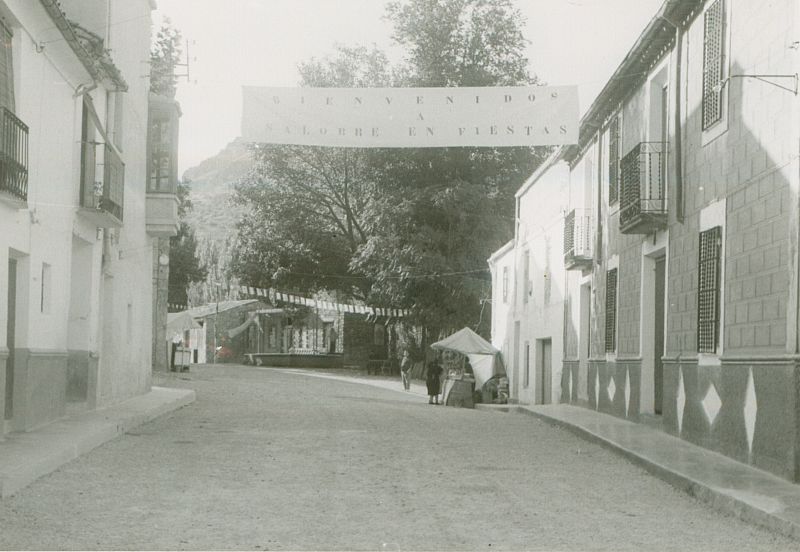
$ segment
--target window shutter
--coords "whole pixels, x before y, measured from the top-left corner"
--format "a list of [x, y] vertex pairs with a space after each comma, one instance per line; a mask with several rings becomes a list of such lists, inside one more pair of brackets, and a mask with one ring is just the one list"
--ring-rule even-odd
[[612, 119], [609, 128], [609, 159], [608, 164], [609, 188], [608, 192], [609, 196], [609, 204], [615, 203], [619, 197], [619, 149], [619, 118], [616, 114]]
[[2, 40], [2, 55], [0, 55], [0, 106], [5, 108], [12, 112], [15, 112], [12, 45], [12, 39], [13, 35], [11, 31], [5, 24], [0, 21], [0, 40]]
[[702, 128], [707, 129], [722, 118], [722, 91], [721, 86], [723, 75], [724, 4], [723, 0], [716, 0], [704, 14], [704, 41], [703, 74]]
[[715, 353], [717, 349], [719, 332], [721, 257], [721, 227], [718, 226], [700, 233], [698, 284], [698, 323], [697, 346], [698, 352]]
[[616, 337], [617, 291], [617, 268], [607, 271], [606, 286], [605, 339], [605, 352], [614, 352], [616, 349]]

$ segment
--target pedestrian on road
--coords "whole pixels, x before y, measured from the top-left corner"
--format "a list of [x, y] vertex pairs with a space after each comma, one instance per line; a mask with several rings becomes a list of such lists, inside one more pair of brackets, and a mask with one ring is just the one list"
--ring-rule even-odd
[[442, 368], [436, 360], [429, 362], [426, 380], [427, 390], [429, 397], [429, 404], [439, 404], [438, 400], [438, 396], [440, 392], [440, 377], [442, 372]]
[[413, 364], [408, 350], [405, 350], [401, 362], [401, 376], [405, 391], [410, 391], [410, 374]]

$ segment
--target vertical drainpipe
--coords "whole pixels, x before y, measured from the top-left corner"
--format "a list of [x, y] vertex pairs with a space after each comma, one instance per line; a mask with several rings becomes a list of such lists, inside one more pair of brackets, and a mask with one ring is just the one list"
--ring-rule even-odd
[[682, 144], [683, 127], [682, 114], [681, 89], [682, 60], [683, 40], [683, 31], [681, 27], [677, 25], [676, 30], [676, 62], [675, 79], [676, 83], [675, 90], [675, 153], [676, 197], [677, 209], [676, 214], [678, 222], [684, 223], [684, 193], [683, 170], [682, 155], [683, 151]]
[[105, 48], [108, 49], [110, 48], [111, 28], [111, 20], [112, 22], [111, 13], [111, 0], [107, 0], [106, 13], [106, 19], [107, 17], [106, 25]]
[[[791, 352], [795, 355], [800, 354], [800, 224], [798, 224], [798, 232], [794, 246], [795, 262], [793, 268], [794, 272], [795, 296], [795, 326], [792, 338], [793, 346]], [[794, 52], [795, 78], [795, 96], [792, 113], [792, 139], [799, 160], [800, 158], [800, 98], [797, 91], [797, 76], [800, 72], [800, 53], [796, 48]], [[797, 161], [798, 168], [796, 172], [795, 190], [798, 196], [798, 202], [796, 207], [795, 217], [800, 217], [800, 168], [800, 160]], [[794, 25], [795, 35], [800, 31], [800, 10], [795, 10]], [[795, 440], [796, 458], [800, 455], [800, 423], [798, 423], [798, 435]], [[800, 460], [796, 460], [796, 469], [795, 482], [800, 478]], [[800, 401], [800, 396], [795, 398]]]
[[680, 223], [684, 223], [684, 189], [683, 184], [682, 143], [683, 127], [682, 112], [681, 89], [682, 63], [683, 37], [683, 29], [681, 25], [672, 21], [664, 15], [658, 16], [675, 29], [675, 57], [674, 88], [672, 92], [675, 98], [674, 123], [674, 140], [675, 146], [674, 150], [675, 168], [675, 206], [676, 220]]

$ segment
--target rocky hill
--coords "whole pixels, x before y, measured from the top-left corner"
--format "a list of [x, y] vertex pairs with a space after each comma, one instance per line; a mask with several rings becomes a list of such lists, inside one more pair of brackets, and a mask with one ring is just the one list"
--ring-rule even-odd
[[183, 181], [189, 181], [191, 190], [190, 197], [193, 204], [193, 210], [187, 217], [189, 224], [193, 227], [198, 238], [221, 243], [235, 231], [235, 224], [240, 214], [239, 208], [232, 205], [229, 200], [235, 183], [249, 171], [253, 164], [253, 160], [245, 142], [237, 138], [218, 154], [185, 171], [183, 177]]

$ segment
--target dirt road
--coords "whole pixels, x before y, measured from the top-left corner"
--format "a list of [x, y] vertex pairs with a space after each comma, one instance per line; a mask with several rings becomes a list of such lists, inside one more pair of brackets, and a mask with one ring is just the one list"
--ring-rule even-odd
[[784, 550], [800, 548], [798, 544], [713, 511], [605, 449], [530, 417], [429, 405], [423, 397], [398, 391], [274, 370], [239, 366], [211, 366], [168, 377], [162, 384], [196, 389], [197, 402], [117, 439], [72, 462], [0, 504], [0, 548], [27, 549], [472, 550]]

